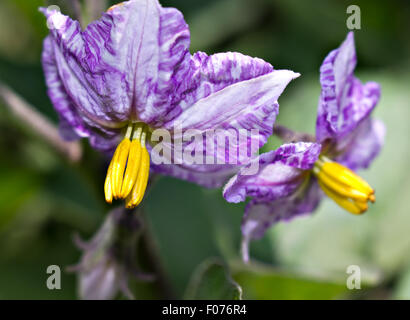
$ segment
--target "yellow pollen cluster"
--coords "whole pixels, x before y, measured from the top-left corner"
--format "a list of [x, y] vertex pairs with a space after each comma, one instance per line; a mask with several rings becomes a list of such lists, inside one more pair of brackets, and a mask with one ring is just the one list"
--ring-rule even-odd
[[113, 199], [125, 199], [127, 208], [131, 209], [139, 205], [144, 196], [148, 181], [150, 165], [150, 157], [145, 145], [148, 129], [143, 123], [136, 123], [128, 126], [126, 134], [124, 138], [118, 146], [114, 154], [108, 169], [104, 187], [106, 202], [111, 203]]
[[367, 182], [352, 171], [344, 166], [336, 162], [332, 162], [325, 157], [321, 157], [315, 164], [313, 171], [317, 178], [319, 185], [325, 193], [328, 196], [336, 202], [340, 206], [346, 210], [354, 214], [361, 214], [368, 210], [368, 201], [375, 202], [375, 198], [374, 191]]

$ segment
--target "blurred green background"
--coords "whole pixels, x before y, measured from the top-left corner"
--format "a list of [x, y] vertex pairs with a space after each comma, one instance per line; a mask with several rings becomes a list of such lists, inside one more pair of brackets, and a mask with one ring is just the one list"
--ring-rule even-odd
[[[382, 98], [373, 115], [385, 121], [387, 132], [385, 147], [370, 169], [361, 173], [377, 191], [377, 202], [363, 217], [349, 215], [326, 198], [314, 215], [278, 225], [271, 229], [262, 240], [254, 242], [250, 249], [255, 262], [246, 267], [239, 258], [240, 224], [244, 206], [225, 203], [220, 190], [206, 190], [189, 183], [162, 176], [145, 200], [145, 210], [164, 272], [176, 298], [213, 298], [238, 297], [240, 290], [246, 299], [379, 299], [410, 299], [410, 215], [408, 201], [410, 194], [410, 148], [408, 123], [410, 118], [410, 1], [354, 1], [361, 8], [361, 29], [355, 32], [358, 59], [357, 76], [363, 81], [378, 81], [382, 87]], [[46, 286], [46, 267], [53, 264], [64, 267], [77, 263], [82, 253], [73, 246], [72, 235], [77, 232], [86, 240], [98, 229], [109, 209], [104, 202], [102, 189], [106, 166], [104, 159], [83, 141], [83, 157], [79, 163], [71, 164], [17, 118], [0, 101], [0, 299], [77, 299], [75, 274], [62, 272], [62, 290], [48, 290]], [[302, 77], [292, 82], [280, 100], [281, 110], [277, 121], [296, 130], [313, 133], [319, 92], [318, 69], [327, 53], [338, 46], [346, 36], [346, 9], [352, 1], [298, 0], [163, 0], [161, 5], [175, 7], [182, 11], [191, 29], [191, 51], [203, 50], [209, 54], [222, 51], [237, 51], [269, 61], [277, 68], [287, 68], [302, 73]], [[37, 10], [39, 6], [58, 4], [63, 12], [73, 14], [70, 1], [0, 0], [0, 79], [52, 121], [57, 123], [57, 116], [47, 96], [40, 61], [42, 41], [48, 32], [45, 20]], [[160, 286], [133, 281], [132, 288], [137, 298], [166, 298]], [[350, 265], [361, 266], [362, 290], [346, 290], [346, 268]], [[273, 137], [265, 149], [275, 148], [280, 142]], [[84, 8], [85, 21], [91, 21], [92, 15]], [[93, 1], [79, 1], [84, 5]], [[237, 284], [230, 281], [231, 275]]]

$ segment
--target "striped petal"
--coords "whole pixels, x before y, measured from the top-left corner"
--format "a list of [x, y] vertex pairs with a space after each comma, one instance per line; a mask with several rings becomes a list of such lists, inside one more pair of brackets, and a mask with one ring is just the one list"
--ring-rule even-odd
[[357, 62], [354, 41], [354, 37], [351, 31], [345, 40], [339, 48], [332, 51], [325, 59], [320, 69], [320, 81], [322, 89], [319, 101], [316, 131], [317, 141], [322, 143], [327, 140], [337, 143], [352, 131], [356, 129], [358, 125], [368, 117], [380, 98], [380, 87], [377, 83], [369, 82], [363, 85], [353, 74]]

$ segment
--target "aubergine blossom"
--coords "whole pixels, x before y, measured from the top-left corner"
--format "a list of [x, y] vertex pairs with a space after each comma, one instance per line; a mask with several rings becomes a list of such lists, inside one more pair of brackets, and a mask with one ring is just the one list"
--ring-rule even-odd
[[[272, 129], [278, 110], [278, 98], [289, 82], [300, 75], [289, 70], [274, 70], [270, 64], [260, 59], [230, 52], [210, 55], [200, 52], [191, 55], [189, 51], [190, 33], [182, 14], [174, 8], [164, 8], [155, 0], [132, 0], [115, 5], [102, 15], [101, 19], [92, 23], [82, 30], [79, 23], [55, 10], [41, 9], [52, 27], [49, 36], [45, 39], [42, 59], [49, 96], [60, 117], [60, 131], [67, 140], [86, 136], [95, 149], [112, 153], [117, 146], [108, 170], [105, 185], [105, 200], [110, 203], [113, 198], [126, 199], [126, 207], [131, 208], [137, 206], [143, 198], [150, 170], [187, 180], [209, 187], [221, 186], [233, 172], [235, 166], [219, 164], [212, 165], [171, 161], [167, 164], [158, 164], [152, 161], [155, 151], [152, 135], [155, 129], [166, 129], [173, 137], [167, 147], [173, 151], [175, 142], [181, 140], [181, 134], [173, 134], [178, 123], [182, 134], [194, 128], [198, 135], [204, 135], [206, 131], [219, 129], [223, 131], [244, 129], [248, 131], [255, 129], [260, 132], [245, 139], [245, 147], [254, 142], [258, 148], [264, 144], [272, 133]], [[245, 148], [238, 143], [237, 149], [230, 153], [230, 163], [237, 159], [236, 165], [248, 162], [249, 158], [237, 155]], [[190, 143], [184, 143], [183, 148], [203, 151], [203, 140], [195, 139]], [[218, 149], [214, 157], [225, 157], [226, 149]]]
[[259, 172], [254, 175], [246, 175], [247, 166], [243, 168], [225, 185], [224, 196], [229, 202], [242, 202], [248, 196], [252, 197], [245, 210], [242, 226], [243, 239], [242, 252], [245, 262], [249, 259], [248, 248], [250, 239], [262, 237], [267, 228], [282, 220], [289, 220], [297, 216], [314, 211], [322, 198], [323, 192], [344, 209], [354, 214], [360, 214], [368, 210], [368, 201], [375, 202], [374, 190], [361, 178], [351, 170], [367, 168], [379, 152], [383, 143], [385, 130], [381, 122], [370, 118], [370, 116], [380, 97], [380, 86], [373, 82], [362, 84], [353, 74], [356, 63], [356, 57], [353, 33], [349, 33], [339, 48], [331, 51], [325, 59], [320, 69], [321, 94], [319, 101], [316, 128], [316, 141], [288, 143], [275, 150], [263, 154], [251, 161], [259, 162]]

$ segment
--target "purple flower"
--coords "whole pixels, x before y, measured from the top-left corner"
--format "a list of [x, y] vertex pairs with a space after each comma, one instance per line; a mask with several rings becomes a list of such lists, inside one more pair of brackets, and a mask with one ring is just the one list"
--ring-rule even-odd
[[356, 63], [356, 57], [353, 33], [349, 33], [346, 39], [338, 49], [332, 51], [325, 59], [320, 69], [320, 81], [322, 89], [319, 101], [315, 142], [300, 142], [285, 144], [275, 150], [261, 155], [252, 162], [259, 162], [259, 172], [254, 175], [247, 174], [248, 166], [241, 169], [228, 183], [224, 189], [224, 196], [230, 203], [244, 201], [247, 196], [252, 197], [246, 208], [242, 226], [243, 240], [242, 252], [245, 260], [248, 260], [248, 247], [250, 239], [262, 237], [267, 228], [282, 220], [289, 220], [302, 214], [312, 213], [318, 205], [323, 194], [322, 191], [340, 206], [353, 214], [360, 214], [368, 210], [368, 201], [375, 202], [374, 190], [362, 179], [351, 170], [367, 168], [379, 152], [383, 143], [385, 130], [381, 121], [371, 119], [370, 115], [380, 98], [380, 86], [373, 82], [362, 84], [353, 74]]
[[[243, 151], [252, 143], [262, 146], [270, 135], [278, 110], [278, 98], [289, 82], [300, 75], [288, 70], [274, 70], [270, 64], [260, 59], [230, 52], [210, 55], [200, 52], [191, 55], [189, 51], [190, 39], [189, 29], [180, 12], [173, 8], [164, 8], [155, 0], [132, 0], [113, 7], [103, 14], [101, 19], [92, 23], [82, 32], [79, 23], [56, 11], [41, 9], [52, 28], [49, 36], [45, 39], [42, 60], [50, 98], [60, 117], [61, 134], [68, 139], [87, 137], [94, 148], [104, 151], [113, 151], [120, 141], [108, 170], [105, 186], [106, 201], [111, 202], [113, 198], [126, 199], [126, 206], [131, 208], [139, 204], [144, 194], [150, 169], [211, 187], [222, 185], [236, 166], [248, 162], [249, 155]], [[245, 138], [245, 145], [238, 144], [229, 155], [229, 164], [206, 165], [175, 160], [174, 152], [183, 135], [192, 129], [196, 129], [196, 136], [204, 136], [208, 130], [222, 129], [211, 138], [215, 141], [228, 132], [257, 129], [258, 133]], [[163, 145], [171, 151], [172, 163], [164, 164], [150, 163], [155, 158], [160, 157], [152, 137], [159, 128], [171, 133], [170, 143]], [[208, 154], [201, 138], [182, 143], [182, 154], [187, 150]], [[217, 149], [213, 158], [227, 160], [227, 148]], [[180, 135], [175, 133], [177, 125], [181, 131]]]

